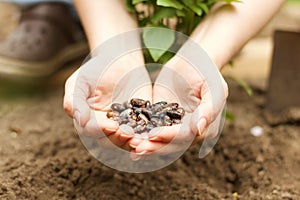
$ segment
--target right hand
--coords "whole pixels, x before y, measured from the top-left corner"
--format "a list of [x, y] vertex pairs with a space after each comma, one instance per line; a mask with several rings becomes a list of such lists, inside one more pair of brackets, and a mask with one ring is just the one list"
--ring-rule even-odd
[[131, 148], [128, 144], [128, 140], [133, 137], [134, 133], [131, 129], [126, 130], [120, 129], [118, 123], [106, 117], [106, 114], [110, 107], [111, 103], [116, 102], [124, 102], [133, 97], [152, 100], [152, 91], [150, 78], [144, 66], [143, 59], [139, 53], [132, 53], [122, 57], [108, 67], [104, 66], [99, 66], [99, 59], [97, 56], [88, 61], [69, 77], [65, 85], [64, 108], [67, 114], [74, 119], [75, 127], [78, 133], [87, 136], [97, 138], [101, 145], [112, 147], [111, 143], [107, 140], [102, 139], [106, 137], [115, 145], [124, 149], [130, 150]]

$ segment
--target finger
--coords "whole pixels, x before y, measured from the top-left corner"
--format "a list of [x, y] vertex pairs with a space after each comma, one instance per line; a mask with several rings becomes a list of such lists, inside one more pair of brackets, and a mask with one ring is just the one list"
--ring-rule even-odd
[[125, 140], [127, 140], [133, 137], [134, 136], [134, 132], [133, 128], [127, 125], [123, 124], [122, 124], [117, 131], [117, 133], [120, 137], [120, 139]]
[[[113, 134], [118, 131], [119, 127], [118, 123], [114, 121], [100, 116], [104, 115], [102, 113], [98, 111], [94, 111], [93, 114], [89, 115], [91, 116], [91, 119], [87, 122], [85, 126], [83, 127], [78, 124], [77, 120], [76, 119], [74, 123], [78, 134], [83, 135], [88, 137], [99, 138], [107, 136]], [[95, 114], [98, 113], [100, 114]]]
[[103, 141], [103, 145], [105, 145], [105, 147], [109, 147], [112, 148], [113, 146], [106, 143], [109, 143], [109, 141], [113, 144], [117, 147], [119, 147], [123, 149], [130, 150], [131, 148], [128, 143], [128, 140], [133, 137], [134, 133], [133, 129], [130, 127], [126, 125], [121, 125], [117, 130], [113, 128], [114, 132], [106, 136], [109, 140], [110, 141], [104, 140]]
[[125, 146], [126, 141], [122, 140], [120, 140], [119, 135], [115, 133], [113, 134], [112, 134], [106, 137], [104, 137], [97, 139], [98, 143], [102, 146], [101, 147], [108, 149], [119, 148], [123, 148], [121, 147]]
[[196, 136], [193, 132], [192, 133], [190, 129], [186, 124], [188, 123], [183, 123], [185, 124], [181, 124], [170, 126], [158, 127], [151, 130], [149, 134], [149, 140], [159, 142], [169, 143], [170, 142], [179, 143], [188, 142], [192, 140]]
[[222, 113], [224, 107], [226, 102], [227, 94], [226, 89], [221, 89], [219, 88], [213, 91], [211, 91], [206, 84], [204, 84], [202, 89], [201, 90], [201, 96], [202, 98], [200, 104], [193, 113], [191, 121], [190, 126], [193, 131], [194, 132], [200, 135], [203, 134], [204, 130], [208, 127], [208, 125], [214, 121], [220, 113]]
[[131, 138], [128, 142], [131, 148], [135, 149], [143, 140], [144, 139], [138, 138], [132, 137], [134, 138]]
[[223, 124], [221, 124], [222, 118], [223, 117], [224, 117], [222, 113], [222, 111], [218, 116], [208, 127], [203, 133], [203, 134], [200, 135], [200, 139], [203, 140], [207, 138], [207, 139], [211, 139], [216, 137], [218, 134], [220, 130], [221, 129], [222, 129]]
[[125, 150], [130, 151], [132, 149], [129, 145], [127, 141], [130, 139], [121, 139], [119, 134], [115, 133], [113, 134], [112, 134], [107, 137], [103, 137], [97, 140], [100, 145], [104, 148], [110, 149], [117, 148], [121, 148]]
[[90, 109], [89, 105], [87, 103], [87, 99], [90, 93], [89, 88], [86, 82], [81, 79], [79, 75], [80, 70], [77, 70], [66, 82], [65, 87], [64, 104], [63, 102], [64, 108], [64, 109], [69, 116], [74, 118], [78, 123], [81, 126], [85, 126], [85, 125], [89, 119]]
[[128, 143], [127, 141], [121, 148], [127, 151], [131, 151], [132, 149], [132, 148]]
[[128, 139], [121, 139], [119, 134], [117, 133], [116, 133], [109, 135], [108, 138], [116, 147], [120, 147], [124, 146]]
[[136, 155], [142, 156], [149, 155], [164, 155], [176, 152], [183, 151], [184, 151], [191, 145], [192, 141], [187, 146], [186, 144], [170, 143], [156, 142], [152, 141], [144, 140], [135, 148], [135, 151]]

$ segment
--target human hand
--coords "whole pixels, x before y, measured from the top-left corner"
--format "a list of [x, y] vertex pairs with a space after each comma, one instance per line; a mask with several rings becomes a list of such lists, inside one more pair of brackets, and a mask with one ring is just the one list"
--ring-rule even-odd
[[110, 107], [111, 103], [119, 102], [122, 103], [133, 97], [151, 100], [152, 99], [151, 82], [143, 63], [142, 53], [138, 52], [125, 55], [117, 60], [109, 66], [101, 65], [106, 58], [101, 56], [101, 54], [91, 59], [73, 74], [67, 81], [65, 86], [64, 107], [65, 110], [70, 117], [74, 118], [74, 124], [78, 134], [95, 138], [100, 142], [102, 146], [108, 147], [112, 147], [112, 143], [121, 148], [129, 150], [130, 148], [127, 142], [134, 135], [133, 130], [128, 127], [124, 129], [119, 127], [118, 123], [107, 118], [106, 114]]
[[153, 91], [153, 98], [154, 102], [162, 101], [163, 100], [169, 102], [177, 102], [185, 109], [186, 113], [181, 125], [176, 125], [168, 127], [158, 128], [153, 129], [150, 133], [149, 140], [141, 140], [134, 138], [129, 141], [129, 145], [136, 149], [132, 155], [135, 160], [139, 157], [146, 157], [155, 154], [167, 154], [187, 149], [191, 144], [208, 137], [212, 138], [217, 135], [223, 111], [228, 93], [227, 85], [222, 76], [218, 74], [222, 84], [210, 84], [215, 80], [207, 80], [213, 77], [204, 77], [198, 70], [183, 59], [178, 56], [175, 56], [164, 66], [155, 83]]

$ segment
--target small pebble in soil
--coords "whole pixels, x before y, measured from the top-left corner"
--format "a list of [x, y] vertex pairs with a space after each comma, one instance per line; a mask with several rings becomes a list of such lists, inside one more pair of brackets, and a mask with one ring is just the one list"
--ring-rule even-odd
[[[118, 103], [112, 103], [111, 108], [107, 113], [107, 118], [117, 121], [120, 125], [125, 124], [133, 128], [134, 132], [140, 134], [149, 132], [155, 127], [166, 126], [170, 126], [180, 124], [183, 117], [185, 113], [184, 109], [180, 107], [178, 103], [170, 103], [163, 101], [158, 102], [153, 104], [152, 105], [150, 101], [136, 98], [134, 98], [127, 102], [122, 104]], [[143, 139], [148, 137], [144, 134], [143, 134]]]
[[251, 134], [256, 137], [260, 137], [263, 133], [264, 130], [263, 129], [261, 126], [255, 126], [251, 128], [250, 131]]

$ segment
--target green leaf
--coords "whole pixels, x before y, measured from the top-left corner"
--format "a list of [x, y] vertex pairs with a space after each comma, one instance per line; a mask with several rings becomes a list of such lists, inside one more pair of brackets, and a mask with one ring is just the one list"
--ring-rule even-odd
[[231, 114], [233, 113], [226, 112], [225, 117], [226, 119], [232, 122], [234, 122], [236, 118], [235, 115]]
[[197, 0], [197, 5], [207, 14], [209, 12], [209, 8], [208, 8], [207, 4], [203, 3], [201, 0]]
[[246, 92], [249, 96], [252, 96], [253, 95], [253, 91], [251, 87], [244, 81], [240, 79], [238, 79], [234, 77], [230, 76], [229, 78], [237, 82]]
[[217, 2], [225, 2], [229, 4], [233, 2], [244, 2], [241, 0], [214, 0]]
[[182, 10], [176, 10], [176, 15], [179, 17], [185, 17], [186, 15], [186, 13]]
[[148, 1], [146, 0], [132, 0], [132, 4], [134, 4], [134, 5], [138, 3]]
[[138, 20], [138, 23], [139, 27], [145, 27], [149, 21], [149, 19], [148, 18], [144, 18], [140, 20]]
[[237, 80], [237, 81], [240, 85], [241, 86], [243, 87], [249, 96], [252, 96], [253, 94], [253, 90], [252, 89], [245, 81], [241, 80]]
[[164, 64], [168, 62], [175, 54], [175, 53], [168, 51], [164, 53], [159, 60], [159, 63]]
[[157, 0], [157, 5], [165, 7], [170, 7], [175, 8], [181, 10], [184, 8], [184, 5], [182, 4], [177, 0]]
[[126, 0], [126, 9], [130, 12], [135, 12], [136, 11], [134, 5], [132, 4], [132, 0]]
[[199, 16], [201, 16], [203, 13], [202, 9], [200, 8], [202, 7], [197, 6], [194, 2], [193, 0], [183, 0], [183, 3], [187, 6]]
[[146, 47], [149, 51], [151, 56], [156, 63], [164, 53], [171, 47], [175, 40], [175, 35], [173, 31], [169, 29], [165, 28], [149, 27], [145, 29], [143, 33], [143, 40]]
[[208, 0], [207, 5], [209, 6], [213, 6], [211, 5], [215, 4], [215, 0]]
[[176, 9], [172, 8], [166, 8], [164, 7], [160, 9], [155, 13], [154, 14], [151, 19], [151, 20], [153, 23], [157, 22], [162, 19], [165, 18], [171, 18], [176, 16]]
[[234, 63], [233, 60], [230, 60], [228, 63], [228, 64], [232, 69], [234, 67]]

